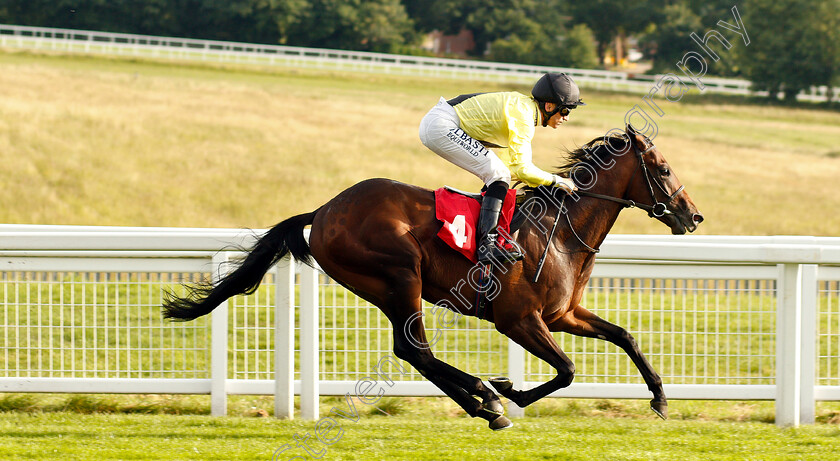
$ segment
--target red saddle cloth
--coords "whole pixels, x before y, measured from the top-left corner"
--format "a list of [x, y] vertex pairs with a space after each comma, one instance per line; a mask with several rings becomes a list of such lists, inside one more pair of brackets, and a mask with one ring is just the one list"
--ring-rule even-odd
[[[444, 223], [437, 235], [446, 243], [474, 263], [477, 263], [476, 228], [480, 210], [480, 204], [475, 200], [455, 192], [440, 188], [435, 191], [436, 218]], [[501, 212], [498, 226], [508, 233], [511, 220], [514, 211], [516, 196], [516, 189], [509, 189], [505, 198]]]

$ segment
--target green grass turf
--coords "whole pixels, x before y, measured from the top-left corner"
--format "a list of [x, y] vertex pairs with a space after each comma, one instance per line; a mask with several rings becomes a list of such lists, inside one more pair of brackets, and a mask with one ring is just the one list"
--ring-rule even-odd
[[291, 459], [296, 455], [310, 459], [295, 440], [308, 438], [309, 450], [323, 459], [440, 460], [489, 459], [515, 460], [558, 459], [684, 460], [691, 459], [733, 460], [804, 459], [824, 460], [832, 458], [840, 433], [837, 425], [819, 425], [785, 429], [759, 422], [661, 420], [649, 418], [618, 417], [608, 414], [583, 417], [572, 414], [517, 419], [514, 427], [500, 432], [489, 431], [483, 421], [462, 417], [438, 417], [427, 415], [380, 416], [361, 414], [357, 422], [335, 417], [335, 427], [321, 435], [326, 439], [335, 439], [329, 446], [316, 440], [314, 421], [282, 421], [264, 418], [157, 415], [82, 414], [60, 412], [56, 413], [0, 413], [0, 458], [5, 459], [271, 459], [272, 453], [287, 443], [292, 448], [277, 459]]

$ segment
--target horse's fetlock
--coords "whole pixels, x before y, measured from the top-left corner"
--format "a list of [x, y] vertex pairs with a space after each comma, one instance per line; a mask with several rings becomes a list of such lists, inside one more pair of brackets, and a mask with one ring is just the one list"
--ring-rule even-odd
[[525, 408], [529, 404], [524, 401], [524, 395], [522, 391], [515, 390], [511, 390], [504, 396], [513, 402], [521, 408]]
[[661, 393], [662, 391], [663, 382], [659, 376], [656, 376], [651, 380], [650, 391], [654, 393], [654, 394]]

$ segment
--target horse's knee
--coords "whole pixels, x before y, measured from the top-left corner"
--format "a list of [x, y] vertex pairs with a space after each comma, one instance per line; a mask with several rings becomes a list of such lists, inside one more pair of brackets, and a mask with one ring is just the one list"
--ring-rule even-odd
[[417, 347], [411, 344], [400, 343], [395, 345], [393, 350], [396, 357], [409, 363], [422, 372], [434, 359], [434, 358], [429, 349], [425, 349]]
[[570, 386], [573, 381], [575, 373], [575, 368], [574, 364], [570, 364], [569, 366], [558, 369], [558, 374], [556, 378], [558, 385], [559, 383], [560, 388], [564, 388]]
[[416, 350], [408, 345], [408, 347], [401, 342], [396, 342], [394, 346], [393, 351], [396, 357], [400, 359], [405, 361], [409, 361], [409, 357], [416, 355]]
[[618, 326], [618, 330], [612, 342], [626, 351], [629, 350], [638, 350], [638, 346], [636, 341], [634, 337], [626, 330]]

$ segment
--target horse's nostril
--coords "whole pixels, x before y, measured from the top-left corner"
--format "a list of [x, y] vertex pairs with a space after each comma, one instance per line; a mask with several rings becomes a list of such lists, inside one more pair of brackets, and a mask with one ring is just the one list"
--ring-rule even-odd
[[698, 213], [694, 213], [692, 217], [693, 221], [695, 224], [699, 224], [703, 222], [704, 218], [702, 214]]

